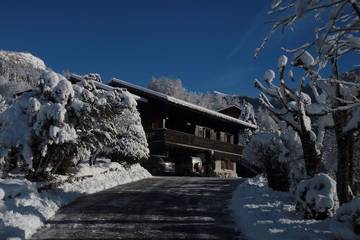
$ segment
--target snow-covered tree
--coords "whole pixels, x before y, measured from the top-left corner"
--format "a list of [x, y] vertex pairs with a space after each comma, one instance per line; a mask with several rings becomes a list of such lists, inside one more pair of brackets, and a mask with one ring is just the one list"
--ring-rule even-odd
[[0, 51], [0, 93], [5, 97], [12, 97], [16, 93], [28, 90], [37, 85], [40, 76], [42, 75], [46, 68], [44, 62], [40, 59], [34, 56], [29, 53], [13, 52], [7, 51]]
[[140, 161], [148, 156], [148, 149], [145, 134], [141, 125], [140, 116], [136, 109], [136, 101], [133, 96], [125, 90], [97, 85], [98, 76], [94, 75], [84, 76], [83, 81], [73, 84], [61, 75], [46, 69], [38, 80], [40, 86], [18, 96], [14, 101], [4, 112], [0, 113], [0, 146], [3, 171], [7, 172], [16, 167], [21, 167], [28, 171], [28, 177], [38, 179], [46, 178], [52, 173], [64, 174], [81, 160], [90, 160], [90, 164], [99, 156], [110, 157], [113, 161], [128, 162]]
[[255, 113], [253, 105], [245, 100], [243, 100], [240, 104], [241, 113], [240, 114], [239, 119], [253, 124], [255, 125], [257, 124], [256, 119]]
[[246, 161], [258, 168], [262, 170], [265, 174], [268, 181], [269, 187], [275, 190], [280, 191], [289, 191], [290, 187], [290, 184], [288, 176], [289, 170], [289, 163], [286, 159], [282, 158], [287, 152], [278, 134], [262, 132], [258, 132], [251, 138], [249, 143], [245, 147], [243, 151], [243, 156]]
[[175, 98], [184, 99], [186, 89], [184, 89], [182, 85], [182, 81], [179, 79], [163, 77], [152, 77], [148, 87], [153, 90], [156, 91], [163, 93], [167, 95], [175, 97]]
[[256, 117], [258, 129], [261, 131], [270, 132], [274, 132], [279, 130], [279, 127], [276, 121], [272, 116], [270, 112], [265, 108], [263, 107], [259, 107], [256, 113]]
[[[312, 40], [294, 49], [284, 49], [284, 50], [295, 54], [294, 65], [302, 67], [305, 72], [304, 76], [308, 79], [312, 88], [316, 101], [319, 105], [318, 110], [321, 109], [320, 114], [330, 113], [333, 119], [338, 147], [337, 184], [340, 203], [343, 203], [351, 199], [351, 192], [349, 189], [352, 179], [352, 164], [354, 131], [359, 128], [360, 115], [359, 104], [360, 87], [359, 83], [348, 81], [340, 71], [338, 66], [344, 58], [358, 53], [360, 49], [360, 25], [359, 21], [360, 15], [360, 11], [359, 2], [354, 0], [341, 0], [337, 1], [317, 0], [306, 0], [284, 1], [274, 0], [270, 14], [276, 17], [271, 31], [265, 38], [261, 46], [256, 50], [256, 54], [258, 54], [272, 35], [279, 29], [294, 28], [296, 23], [312, 15], [314, 20], [310, 23], [314, 29], [314, 36]], [[328, 68], [331, 72], [331, 77], [322, 77]], [[321, 139], [324, 134], [318, 134], [317, 142], [320, 143]], [[317, 53], [314, 59], [309, 52]]]
[[293, 190], [298, 182], [305, 178], [305, 173], [301, 143], [298, 134], [290, 128], [289, 128], [284, 124], [279, 124], [281, 125], [279, 129], [271, 132], [269, 131], [266, 132], [262, 131], [256, 132], [245, 147], [243, 152], [243, 156], [246, 161], [260, 169], [265, 173], [270, 187], [276, 190], [285, 191]]
[[128, 92], [117, 89], [110, 91], [102, 89], [97, 89], [93, 82], [100, 78], [93, 79], [94, 74], [84, 76], [84, 80], [74, 86], [76, 100], [72, 104], [73, 124], [78, 131], [79, 138], [81, 139], [80, 144], [85, 151], [90, 151], [93, 160], [99, 156], [105, 156], [110, 158], [114, 161], [138, 161], [147, 158], [149, 151], [147, 147], [146, 136], [141, 124], [141, 119], [139, 113], [136, 108], [137, 103], [132, 95]]
[[[285, 68], [289, 59], [284, 55], [280, 56], [278, 62], [279, 76], [279, 85], [275, 85], [275, 72], [270, 69], [265, 72], [264, 77], [267, 86], [263, 85], [260, 81], [255, 80], [255, 86], [261, 91], [260, 100], [265, 108], [272, 113], [274, 117], [286, 122], [293, 130], [297, 132], [301, 140], [306, 168], [308, 176], [312, 176], [320, 171], [322, 154], [322, 145], [325, 128], [333, 125], [331, 115], [329, 111], [322, 112], [324, 108], [328, 108], [319, 96], [314, 103], [308, 94], [304, 93], [304, 80], [300, 80], [300, 85], [298, 90], [292, 90], [286, 83]], [[318, 133], [315, 134], [310, 116], [317, 116], [316, 122], [318, 127]], [[295, 55], [294, 61], [298, 61], [298, 58], [310, 61], [310, 55]], [[269, 98], [275, 98], [279, 103], [279, 107], [274, 106], [270, 101]], [[293, 78], [292, 74], [289, 74], [289, 78]]]
[[228, 107], [233, 106], [237, 106], [241, 108], [247, 104], [245, 103], [250, 103], [252, 108], [257, 108], [258, 104], [258, 99], [254, 98], [243, 96], [227, 94], [216, 91], [206, 92], [207, 93], [196, 92], [190, 91], [183, 87], [181, 79], [177, 79], [164, 77], [157, 78], [153, 77], [149, 85], [150, 89], [169, 95], [188, 102], [216, 111]]

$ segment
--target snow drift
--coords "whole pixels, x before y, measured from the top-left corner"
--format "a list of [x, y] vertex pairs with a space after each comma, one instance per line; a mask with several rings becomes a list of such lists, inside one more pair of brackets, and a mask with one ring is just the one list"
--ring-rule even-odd
[[360, 239], [360, 237], [354, 234], [348, 226], [339, 222], [334, 218], [329, 218], [325, 220], [303, 219], [303, 215], [296, 211], [295, 198], [293, 194], [286, 192], [277, 192], [268, 187], [265, 177], [258, 176], [247, 180], [242, 184], [240, 184], [233, 194], [232, 199], [229, 206], [232, 212], [237, 225], [246, 239], [253, 240], [261, 239], [272, 240], [277, 240], [290, 239], [294, 240], [313, 239], [338, 239], [351, 240]]
[[13, 237], [28, 238], [40, 227], [44, 224], [46, 220], [53, 216], [60, 207], [71, 202], [78, 197], [84, 194], [89, 194], [134, 181], [140, 180], [151, 176], [147, 171], [138, 164], [133, 165], [127, 168], [117, 163], [106, 161], [102, 161], [91, 167], [87, 164], [80, 164], [77, 168], [77, 172], [68, 177], [60, 176], [56, 176], [58, 185], [48, 190], [48, 183], [44, 182], [31, 182], [23, 178], [13, 179], [0, 179], [0, 233], [1, 239]]

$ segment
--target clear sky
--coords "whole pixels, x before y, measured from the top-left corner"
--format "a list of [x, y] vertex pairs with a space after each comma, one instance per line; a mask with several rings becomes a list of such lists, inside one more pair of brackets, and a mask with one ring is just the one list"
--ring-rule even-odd
[[270, 4], [269, 0], [122, 0], [104, 0], [100, 1], [86, 0], [61, 0], [56, 1], [44, 0], [1, 0], [0, 27], [0, 50], [27, 51], [43, 59], [48, 66], [58, 72], [68, 70], [77, 73], [99, 72], [105, 80], [115, 77], [141, 85], [146, 86], [152, 76], [164, 76], [180, 78], [187, 89], [194, 91], [206, 91], [215, 90], [227, 93], [247, 95], [257, 95], [252, 83], [255, 77], [261, 78], [265, 69], [276, 66], [276, 60], [282, 46], [293, 47], [304, 40], [305, 36], [309, 34], [309, 29], [300, 25], [296, 36], [282, 35], [272, 39], [266, 50], [256, 59], [253, 58], [254, 51], [271, 26], [264, 24], [269, 18], [266, 13]]

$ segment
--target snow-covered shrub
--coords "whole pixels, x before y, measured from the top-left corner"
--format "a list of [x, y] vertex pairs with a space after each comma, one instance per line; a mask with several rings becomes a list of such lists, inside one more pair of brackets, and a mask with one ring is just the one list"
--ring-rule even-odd
[[92, 78], [85, 76], [83, 81], [75, 85], [74, 88], [76, 97], [71, 106], [72, 118], [73, 124], [78, 131], [80, 148], [84, 156], [91, 154], [93, 159], [98, 156], [105, 156], [110, 158], [114, 161], [118, 161], [137, 162], [148, 157], [149, 152], [145, 134], [141, 124], [141, 119], [139, 113], [136, 108], [137, 104], [134, 98], [129, 92], [118, 89], [111, 91], [96, 88], [91, 82]]
[[47, 177], [52, 173], [65, 174], [72, 167], [82, 160], [96, 159], [100, 155], [109, 157], [113, 160], [136, 162], [148, 157], [147, 142], [133, 95], [123, 89], [102, 89], [94, 86], [100, 79], [99, 75], [93, 74], [84, 77], [83, 81], [73, 84], [61, 75], [47, 69], [41, 75], [37, 81], [40, 86], [18, 96], [8, 108], [0, 114], [0, 164], [5, 172], [19, 167], [30, 171], [28, 176], [38, 179]]
[[[48, 81], [43, 84], [41, 89], [35, 89], [31, 92], [27, 92], [18, 97], [10, 107], [0, 114], [0, 146], [2, 151], [9, 153], [5, 157], [9, 165], [9, 169], [20, 166], [35, 170], [35, 174], [47, 168], [51, 168], [56, 166], [62, 161], [56, 161], [60, 158], [68, 157], [68, 155], [61, 154], [51, 155], [50, 159], [48, 150], [50, 146], [52, 147], [67, 143], [75, 143], [77, 136], [75, 129], [67, 123], [65, 117], [67, 112], [66, 108], [72, 100], [74, 95], [71, 83], [60, 75], [48, 70], [46, 75], [42, 76]], [[54, 85], [45, 84], [50, 82]], [[15, 154], [10, 157], [11, 152]]]
[[296, 197], [296, 206], [297, 210], [303, 212], [306, 219], [324, 219], [333, 216], [338, 206], [338, 201], [336, 189], [336, 182], [328, 175], [324, 173], [319, 173], [312, 178], [301, 181], [297, 186], [295, 193]]
[[295, 190], [297, 184], [306, 177], [305, 163], [303, 156], [303, 151], [300, 138], [296, 131], [291, 128], [289, 128], [282, 126], [281, 131], [280, 137], [284, 146], [286, 152], [285, 157], [289, 163], [289, 175], [288, 175], [290, 183], [290, 187], [291, 191]]
[[34, 56], [29, 53], [17, 52], [4, 51], [0, 51], [0, 93], [6, 97], [12, 97], [13, 94], [24, 91], [30, 89], [38, 84], [39, 77], [41, 76], [46, 69], [44, 62], [40, 59]]
[[356, 234], [360, 234], [360, 198], [356, 197], [350, 202], [344, 204], [337, 210], [336, 215], [336, 219], [340, 222], [342, 222], [350, 225], [353, 229], [353, 230]]
[[289, 191], [290, 186], [289, 177], [288, 179], [289, 171], [289, 164], [285, 156], [287, 154], [279, 135], [274, 133], [262, 132], [258, 132], [252, 137], [250, 141], [245, 147], [243, 152], [244, 158], [251, 164], [261, 169], [265, 173], [268, 180], [269, 187], [279, 191]]
[[[245, 146], [244, 151], [244, 157], [248, 162], [263, 170], [269, 179], [268, 179], [270, 187], [276, 190], [288, 191], [294, 189], [298, 182], [305, 178], [306, 174], [304, 164], [301, 142], [297, 133], [290, 128], [283, 126], [278, 126], [280, 130], [273, 129], [272, 132], [258, 132], [252, 137], [248, 145]], [[281, 185], [278, 188], [277, 185]], [[279, 125], [284, 125], [283, 123]]]

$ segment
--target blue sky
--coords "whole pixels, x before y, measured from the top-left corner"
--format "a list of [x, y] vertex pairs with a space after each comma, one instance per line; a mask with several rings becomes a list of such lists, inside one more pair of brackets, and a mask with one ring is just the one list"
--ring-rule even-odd
[[53, 1], [35, 0], [31, 1], [9, 0], [2, 0], [0, 18], [1, 26], [0, 49], [18, 51], [28, 51], [43, 59], [48, 66], [59, 72], [67, 70], [81, 74], [91, 72], [99, 72], [105, 80], [115, 77], [138, 84], [146, 86], [152, 76], [164, 76], [180, 78], [187, 89], [194, 91], [206, 91], [215, 90], [234, 94], [257, 95], [252, 83], [255, 77], [261, 78], [267, 68], [276, 66], [276, 60], [282, 46], [294, 47], [309, 35], [309, 29], [299, 25], [296, 36], [282, 35], [275, 37], [257, 59], [253, 58], [254, 51], [271, 26], [264, 24], [269, 18], [266, 13], [270, 3], [270, 0], [243, 1], [237, 0], [124, 0], [113, 1], [71, 0]]

